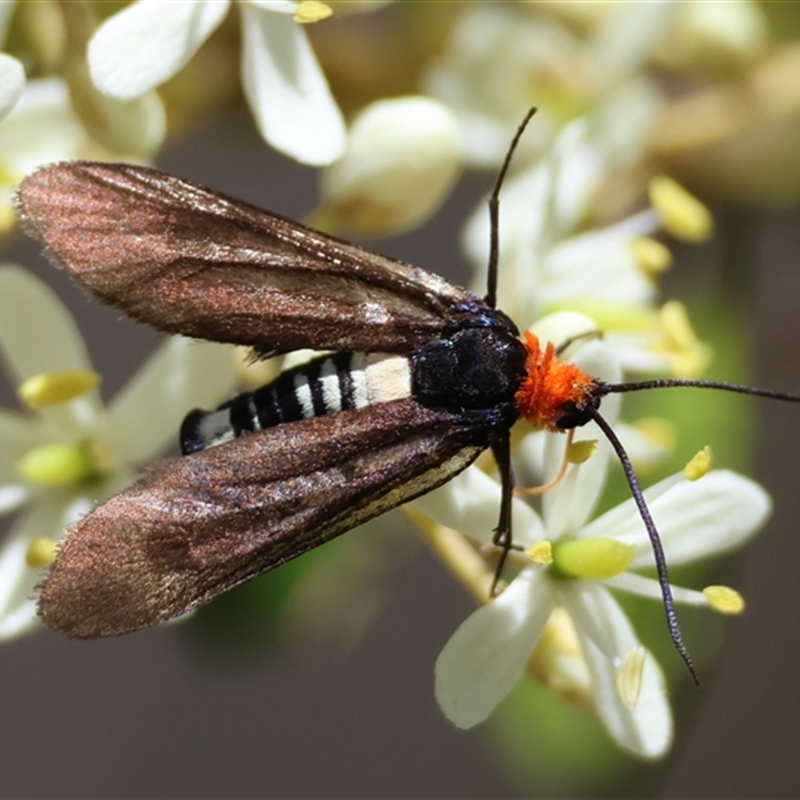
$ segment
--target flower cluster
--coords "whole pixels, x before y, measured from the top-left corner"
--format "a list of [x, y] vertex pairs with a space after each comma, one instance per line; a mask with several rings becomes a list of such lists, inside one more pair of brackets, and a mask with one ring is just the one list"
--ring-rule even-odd
[[7, 639], [39, 627], [33, 592], [65, 531], [98, 502], [130, 484], [141, 466], [147, 465], [172, 443], [183, 412], [193, 404], [216, 404], [227, 396], [235, 384], [235, 365], [227, 349], [177, 337], [165, 343], [106, 408], [98, 395], [99, 376], [94, 372], [75, 322], [50, 288], [18, 266], [0, 266], [0, 359], [26, 413], [0, 409], [0, 514], [18, 513], [0, 551], [0, 639]]
[[[525, 554], [514, 558], [517, 574], [503, 592], [466, 619], [445, 647], [436, 664], [436, 694], [444, 711], [458, 726], [468, 728], [484, 720], [512, 688], [527, 666], [567, 697], [593, 708], [619, 745], [634, 755], [651, 759], [662, 756], [671, 745], [672, 725], [663, 674], [654, 658], [639, 641], [630, 622], [608, 588], [660, 600], [658, 581], [631, 571], [653, 566], [652, 548], [633, 498], [593, 519], [592, 515], [605, 483], [612, 449], [592, 422], [564, 452], [564, 438], [551, 434], [530, 434], [517, 446], [516, 468], [524, 474], [538, 473], [547, 481], [559, 472], [565, 457], [573, 461], [564, 479], [544, 496], [541, 513], [518, 497], [514, 501], [514, 538]], [[696, 463], [649, 488], [644, 495], [658, 528], [670, 566], [720, 555], [742, 545], [760, 529], [770, 512], [770, 499], [756, 483], [726, 470], [710, 471]], [[476, 542], [490, 543], [501, 492], [499, 482], [473, 467], [444, 486], [415, 502], [415, 507], [444, 528], [458, 530]], [[621, 377], [620, 361], [612, 346], [595, 340], [578, 347], [571, 359], [588, 373], [613, 383]], [[737, 594], [726, 587], [707, 587], [703, 592], [672, 586], [676, 602], [711, 608], [721, 613], [737, 613], [743, 608]], [[558, 314], [540, 324], [554, 341], [568, 341], [592, 324], [573, 315]], [[493, 573], [487, 564], [467, 581], [485, 601]], [[603, 408], [606, 421], [615, 422], [619, 404], [608, 400]], [[438, 540], [443, 530], [429, 528], [429, 535]], [[451, 549], [455, 561], [464, 555]]]
[[[658, 277], [671, 266], [670, 239], [697, 243], [712, 235], [712, 216], [681, 182], [727, 197], [767, 200], [797, 198], [795, 42], [771, 40], [768, 4], [650, 3], [633, 4], [319, 2], [315, 0], [135, 0], [104, 19], [105, 4], [0, 3], [0, 164], [0, 233], [14, 227], [12, 188], [41, 163], [74, 158], [153, 160], [166, 140], [242, 92], [264, 142], [298, 162], [321, 168], [320, 200], [310, 222], [327, 231], [376, 236], [411, 230], [432, 217], [464, 169], [499, 169], [516, 125], [528, 106], [540, 109], [521, 142], [502, 192], [498, 304], [522, 329], [533, 329], [596, 378], [619, 382], [627, 372], [692, 377], [704, 373], [712, 350], [695, 335], [683, 303], [659, 301]], [[605, 486], [612, 448], [592, 423], [570, 438], [528, 429], [514, 440], [514, 469], [527, 480], [554, 484], [537, 507], [517, 496], [513, 504], [515, 544], [497, 597], [490, 595], [500, 485], [481, 462], [415, 503], [411, 512], [441, 557], [483, 604], [456, 631], [436, 663], [436, 697], [448, 718], [464, 729], [483, 721], [525, 672], [593, 711], [623, 750], [650, 760], [666, 754], [674, 731], [664, 676], [611, 591], [661, 598], [657, 581], [635, 571], [652, 567], [654, 555], [632, 499], [593, 518]], [[122, 488], [171, 441], [182, 409], [222, 401], [236, 382], [234, 361], [223, 348], [171, 340], [105, 409], [77, 328], [50, 290], [17, 266], [0, 267], [0, 356], [25, 412], [0, 411], [0, 514], [18, 513], [0, 552], [0, 639], [35, 628], [33, 588], [65, 529], [97, 501]], [[711, 471], [703, 457], [644, 491], [671, 566], [738, 548], [760, 528], [769, 514], [770, 500], [756, 483], [726, 470]], [[618, 421], [620, 400], [611, 396], [602, 407], [636, 464], [656, 464], [668, 449], [663, 425], [635, 426]], [[490, 234], [484, 203], [464, 227], [463, 247], [474, 268], [474, 293], [485, 293]], [[727, 587], [675, 588], [675, 601], [736, 614], [743, 601]]]

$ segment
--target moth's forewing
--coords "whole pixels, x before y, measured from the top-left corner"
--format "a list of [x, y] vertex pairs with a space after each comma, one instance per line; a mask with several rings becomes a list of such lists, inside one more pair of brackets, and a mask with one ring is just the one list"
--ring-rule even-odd
[[87, 638], [120, 634], [146, 627], [193, 609], [247, 579], [271, 569], [377, 515], [438, 486], [468, 466], [486, 445], [488, 431], [458, 416], [424, 408], [411, 399], [406, 399], [276, 427], [192, 455], [159, 463], [130, 488], [106, 501], [79, 523], [68, 536], [40, 591], [39, 612], [47, 627], [73, 637]]
[[64, 265], [95, 295], [133, 317], [166, 332], [257, 347], [260, 351], [283, 352], [304, 348], [333, 350], [410, 353], [450, 324], [476, 299], [469, 292], [425, 271], [370, 252], [232, 198], [150, 168], [131, 165], [75, 161], [47, 166], [27, 177], [20, 185], [16, 202], [28, 232], [43, 242], [57, 262]]

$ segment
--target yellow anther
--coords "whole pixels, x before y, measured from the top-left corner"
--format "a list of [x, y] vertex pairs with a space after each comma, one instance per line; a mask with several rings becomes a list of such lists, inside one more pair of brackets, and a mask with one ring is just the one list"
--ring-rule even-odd
[[685, 466], [684, 471], [687, 480], [694, 481], [703, 477], [710, 470], [712, 462], [712, 452], [710, 446], [706, 446], [699, 451], [695, 455]]
[[43, 373], [30, 377], [21, 384], [18, 389], [18, 396], [21, 402], [32, 409], [39, 409], [61, 404], [81, 396], [96, 388], [100, 382], [100, 377], [96, 372], [89, 370], [64, 370], [47, 373]]
[[644, 274], [652, 278], [656, 277], [669, 269], [672, 263], [672, 255], [669, 249], [661, 243], [649, 237], [640, 237], [631, 241], [630, 245], [637, 264]]
[[676, 238], [691, 242], [707, 240], [713, 232], [713, 218], [708, 209], [696, 198], [671, 178], [664, 176], [657, 176], [650, 181], [649, 194], [651, 203], [658, 213], [665, 229]]
[[33, 483], [48, 486], [70, 486], [79, 484], [97, 476], [100, 471], [89, 446], [85, 444], [52, 443], [35, 448], [27, 452], [17, 463], [17, 469], [24, 478]]
[[303, 0], [294, 12], [294, 21], [301, 24], [308, 24], [320, 21], [331, 16], [333, 13], [332, 9], [325, 3], [318, 0]]
[[660, 309], [661, 324], [665, 339], [664, 350], [670, 355], [673, 374], [684, 377], [695, 377], [704, 371], [711, 359], [711, 348], [697, 338], [685, 306], [678, 301], [669, 301]]
[[643, 681], [643, 675], [646, 658], [646, 651], [643, 647], [639, 646], [632, 649], [625, 657], [617, 669], [615, 675], [615, 681], [618, 694], [626, 708], [634, 710], [639, 700]]
[[597, 440], [580, 440], [578, 441], [572, 441], [567, 448], [566, 459], [570, 464], [581, 464], [588, 460], [597, 450]]
[[731, 615], [737, 615], [743, 613], [745, 609], [745, 603], [744, 599], [740, 593], [730, 587], [722, 585], [712, 585], [703, 589], [703, 593], [708, 601], [712, 609], [722, 614]]
[[556, 543], [553, 549], [554, 564], [560, 573], [569, 576], [596, 580], [614, 577], [627, 569], [633, 561], [635, 554], [635, 547], [613, 539], [603, 538], [592, 538], [580, 540], [572, 540]]
[[28, 566], [34, 568], [39, 568], [49, 565], [54, 559], [57, 552], [57, 542], [48, 537], [38, 537], [30, 542], [25, 554], [25, 561]]
[[532, 545], [526, 552], [530, 559], [536, 563], [547, 565], [551, 564], [553, 560], [553, 554], [551, 541], [546, 540], [541, 540]]
[[665, 303], [660, 310], [661, 324], [669, 346], [670, 350], [687, 351], [695, 347], [698, 341], [697, 337], [692, 325], [685, 305], [679, 301], [672, 300]]

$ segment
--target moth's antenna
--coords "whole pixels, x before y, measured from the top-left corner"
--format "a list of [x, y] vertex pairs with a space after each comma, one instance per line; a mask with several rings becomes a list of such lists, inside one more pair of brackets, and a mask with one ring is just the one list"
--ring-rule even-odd
[[600, 384], [598, 388], [598, 395], [602, 396], [614, 393], [623, 393], [650, 389], [680, 387], [692, 387], [714, 389], [791, 402], [800, 403], [800, 395], [719, 381], [696, 379], [678, 379], [664, 378], [623, 383], [611, 384]]
[[621, 463], [628, 483], [649, 537], [654, 555], [658, 578], [665, 609], [668, 628], [673, 644], [689, 670], [696, 685], [700, 685], [695, 667], [685, 645], [678, 621], [668, 577], [668, 570], [664, 552], [660, 537], [645, 500], [630, 460], [621, 442], [611, 427], [597, 410], [590, 409], [591, 416], [601, 429], [613, 447]]
[[486, 303], [492, 308], [496, 308], [499, 247], [499, 198], [502, 185], [519, 141], [529, 122], [537, 111], [537, 106], [532, 106], [521, 122], [511, 142], [499, 172], [492, 192], [488, 201], [490, 220], [490, 250], [488, 267]]

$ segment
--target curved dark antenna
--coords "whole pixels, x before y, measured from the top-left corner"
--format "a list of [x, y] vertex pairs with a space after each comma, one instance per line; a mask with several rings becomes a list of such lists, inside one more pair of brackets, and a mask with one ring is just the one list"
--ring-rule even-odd
[[499, 172], [493, 189], [488, 201], [490, 218], [490, 250], [487, 275], [487, 291], [485, 302], [492, 308], [496, 308], [499, 249], [499, 197], [502, 185], [519, 141], [528, 124], [537, 111], [537, 106], [532, 106], [526, 114], [513, 137]]
[[[615, 450], [622, 465], [633, 496], [648, 533], [653, 551], [669, 629], [673, 643], [687, 666], [696, 684], [699, 684], [694, 665], [686, 649], [679, 626], [669, 583], [666, 560], [660, 538], [645, 501], [628, 456], [616, 434], [596, 410], [589, 409], [590, 415], [603, 431]], [[791, 402], [800, 403], [800, 395], [720, 381], [697, 379], [680, 379], [665, 378], [612, 384], [599, 382], [595, 391], [597, 397], [643, 390], [679, 387], [689, 387], [713, 389]]]
[[800, 395], [720, 381], [693, 379], [675, 379], [665, 378], [613, 384], [600, 383], [598, 387], [598, 395], [602, 396], [613, 393], [621, 393], [658, 388], [687, 387], [714, 389], [762, 397], [784, 401], [800, 403]]
[[700, 685], [695, 667], [684, 642], [678, 621], [668, 577], [668, 570], [664, 552], [660, 537], [645, 500], [631, 462], [621, 442], [611, 427], [596, 409], [590, 409], [590, 415], [602, 430], [616, 452], [649, 537], [655, 560], [658, 578], [663, 600], [670, 637], [676, 649], [692, 675], [695, 685]]

